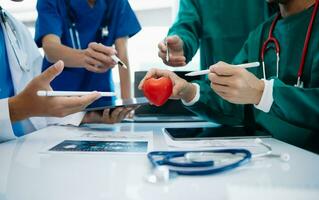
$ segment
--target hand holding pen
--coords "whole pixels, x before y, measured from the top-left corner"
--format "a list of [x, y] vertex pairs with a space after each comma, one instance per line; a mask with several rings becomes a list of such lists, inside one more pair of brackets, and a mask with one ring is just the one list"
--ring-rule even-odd
[[84, 67], [89, 71], [97, 73], [104, 73], [115, 66], [118, 65], [126, 69], [127, 69], [126, 65], [116, 56], [116, 51], [114, 48], [93, 42], [91, 43], [90, 43], [87, 49], [83, 50], [84, 54]]
[[169, 66], [178, 67], [185, 66], [186, 64], [186, 59], [184, 55], [183, 46], [183, 41], [176, 35], [172, 36], [169, 36], [167, 37], [162, 41], [158, 44], [159, 51], [158, 56], [162, 59], [165, 64]]

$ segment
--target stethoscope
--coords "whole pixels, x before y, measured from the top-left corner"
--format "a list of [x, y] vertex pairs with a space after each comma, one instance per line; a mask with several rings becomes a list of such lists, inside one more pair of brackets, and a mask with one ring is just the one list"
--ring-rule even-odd
[[[275, 27], [281, 16], [279, 13], [273, 21], [270, 28], [269, 34], [267, 39], [263, 44], [261, 52], [261, 57], [263, 72], [263, 78], [266, 79], [265, 60], [265, 55], [269, 48], [268, 48], [271, 43], [273, 43], [276, 54], [276, 77], [278, 77], [279, 73], [280, 52], [280, 46], [278, 41], [274, 36], [273, 34]], [[297, 76], [297, 81], [294, 87], [298, 87], [303, 88], [303, 81], [301, 80], [305, 63], [308, 50], [309, 42], [311, 38], [312, 31], [314, 22], [318, 11], [319, 0], [316, 0], [315, 6], [312, 15], [308, 28], [307, 34], [305, 40], [303, 49], [301, 62], [299, 68]]]
[[283, 161], [289, 161], [290, 157], [287, 153], [278, 154], [274, 154], [270, 145], [265, 143], [259, 138], [255, 139], [255, 143], [259, 144], [266, 148], [268, 151], [256, 154], [252, 154], [249, 150], [245, 149], [221, 149], [215, 150], [193, 151], [158, 151], [150, 152], [147, 156], [153, 166], [153, 170], [151, 174], [145, 177], [147, 182], [152, 183], [161, 183], [166, 182], [180, 175], [196, 176], [201, 175], [209, 175], [216, 174], [232, 170], [241, 166], [248, 163], [252, 159], [264, 157], [272, 157], [279, 158]]
[[[68, 29], [72, 44], [72, 47], [75, 49], [82, 49], [79, 32], [78, 31], [76, 27], [76, 15], [74, 11], [72, 10], [70, 0], [66, 0], [66, 5], [69, 22], [69, 29]], [[100, 32], [101, 36], [101, 40], [109, 36], [108, 21], [108, 11], [104, 12], [106, 13], [103, 19], [102, 26]]]
[[25, 72], [29, 72], [30, 70], [30, 66], [28, 66], [27, 61], [27, 56], [26, 52], [23, 51], [22, 46], [20, 42], [17, 37], [17, 32], [9, 18], [4, 10], [0, 6], [1, 18], [1, 19], [4, 25], [10, 44], [12, 48], [18, 64], [20, 66], [21, 70]]

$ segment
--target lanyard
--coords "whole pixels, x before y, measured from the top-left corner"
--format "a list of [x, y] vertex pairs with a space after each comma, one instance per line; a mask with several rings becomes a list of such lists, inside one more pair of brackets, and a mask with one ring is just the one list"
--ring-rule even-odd
[[[303, 87], [303, 83], [301, 80], [302, 74], [303, 76], [303, 71], [308, 51], [309, 44], [311, 37], [314, 22], [318, 12], [319, 0], [316, 0], [315, 6], [309, 23], [307, 32], [306, 36], [302, 53], [302, 56], [297, 76], [297, 83], [294, 85], [297, 87]], [[262, 65], [263, 69], [263, 73], [264, 79], [266, 79], [265, 66], [265, 62], [264, 57], [265, 59], [265, 53], [267, 52], [269, 44], [273, 43], [275, 46], [275, 50], [277, 58], [276, 61], [277, 65], [276, 66], [276, 75], [278, 78], [279, 70], [280, 50], [280, 46], [278, 40], [274, 37], [273, 33], [276, 25], [280, 18], [280, 14], [278, 14], [275, 19], [274, 19], [270, 28], [269, 34], [267, 39], [263, 44], [261, 54]]]

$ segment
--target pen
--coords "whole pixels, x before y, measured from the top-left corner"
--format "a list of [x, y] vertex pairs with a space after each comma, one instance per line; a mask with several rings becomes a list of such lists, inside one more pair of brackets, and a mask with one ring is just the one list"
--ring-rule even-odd
[[167, 38], [165, 38], [165, 45], [167, 49], [166, 52], [166, 60], [168, 64], [169, 61], [169, 50], [167, 40]]
[[[253, 63], [248, 63], [236, 65], [234, 65], [235, 69], [236, 67], [243, 68], [249, 68], [256, 67], [260, 66], [260, 63], [258, 62], [251, 62]], [[209, 69], [207, 70], [196, 71], [185, 74], [185, 76], [196, 76], [205, 75], [210, 73], [210, 70]]]
[[[49, 91], [41, 90], [36, 92], [38, 96], [57, 97], [65, 97], [78, 96], [82, 96], [91, 94], [94, 92], [86, 92], [68, 91]], [[116, 93], [112, 92], [97, 92], [103, 97], [107, 97], [116, 96]]]
[[127, 67], [124, 62], [121, 61], [116, 55], [112, 55], [111, 57], [117, 64], [126, 69], [127, 69]]

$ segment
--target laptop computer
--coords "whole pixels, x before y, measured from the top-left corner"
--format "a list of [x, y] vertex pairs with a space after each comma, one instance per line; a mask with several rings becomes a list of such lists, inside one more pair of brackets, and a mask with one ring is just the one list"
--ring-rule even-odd
[[[145, 105], [138, 108], [135, 112], [134, 122], [195, 122], [206, 121], [194, 113], [185, 108], [180, 100], [168, 100], [163, 106], [159, 107], [151, 105]], [[135, 97], [143, 97], [143, 91], [138, 89], [139, 82], [143, 79], [147, 72], [145, 71], [135, 71], [134, 94]], [[177, 75], [189, 81], [198, 80], [201, 78], [199, 77], [185, 77], [186, 71], [179, 71], [174, 73], [178, 74]]]

